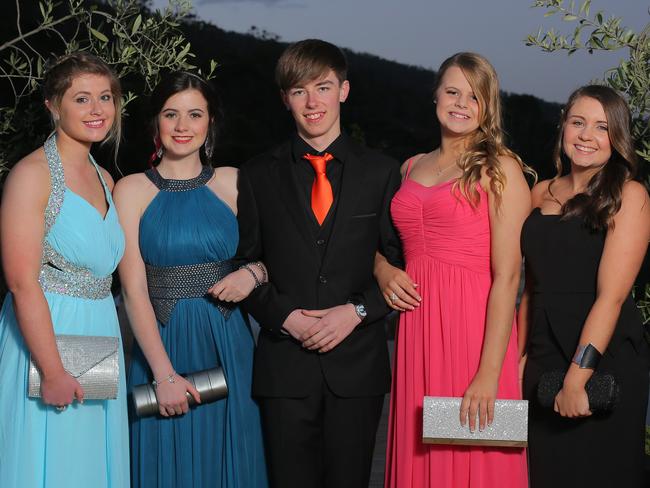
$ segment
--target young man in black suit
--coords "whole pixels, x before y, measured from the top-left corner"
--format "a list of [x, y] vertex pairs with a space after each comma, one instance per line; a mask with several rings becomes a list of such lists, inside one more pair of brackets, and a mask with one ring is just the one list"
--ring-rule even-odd
[[401, 262], [400, 244], [389, 217], [389, 203], [400, 182], [398, 162], [363, 147], [341, 133], [340, 106], [349, 94], [346, 59], [339, 48], [321, 40], [305, 40], [289, 46], [278, 61], [276, 75], [283, 101], [295, 120], [297, 132], [289, 141], [243, 165], [239, 178], [238, 216], [240, 228], [239, 259], [265, 262], [270, 280], [255, 289], [243, 304], [261, 326], [254, 367], [253, 395], [260, 400], [271, 486], [281, 488], [365, 488], [368, 484], [375, 436], [385, 393], [389, 390], [390, 372], [383, 318], [389, 310], [373, 277], [373, 261], [378, 250], [393, 262]]

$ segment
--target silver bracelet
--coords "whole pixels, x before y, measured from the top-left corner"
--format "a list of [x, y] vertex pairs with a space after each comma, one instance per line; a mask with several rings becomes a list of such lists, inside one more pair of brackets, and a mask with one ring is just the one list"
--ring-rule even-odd
[[255, 261], [257, 262], [250, 263], [256, 265], [261, 270], [262, 274], [262, 283], [264, 283], [268, 282], [268, 277], [266, 267], [259, 261]]
[[174, 370], [173, 372], [166, 377], [166, 378], [159, 380], [154, 379], [151, 384], [152, 384], [153, 388], [155, 389], [162, 383], [166, 381], [169, 383], [175, 383], [175, 379], [176, 373]]

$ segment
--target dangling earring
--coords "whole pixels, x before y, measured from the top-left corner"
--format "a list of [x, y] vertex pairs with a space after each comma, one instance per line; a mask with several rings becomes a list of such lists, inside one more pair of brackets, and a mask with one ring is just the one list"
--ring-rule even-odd
[[208, 134], [204, 143], [204, 148], [205, 154], [208, 160], [212, 160], [213, 148], [214, 150], [210, 136], [210, 134]]
[[154, 162], [162, 158], [164, 151], [159, 135], [156, 135], [153, 140], [155, 148], [154, 152], [151, 155], [149, 159], [149, 166], [152, 167], [154, 166]]
[[164, 152], [164, 148], [161, 141], [160, 137], [157, 135], [154, 139], [154, 143], [156, 151], [156, 155], [158, 158], [162, 158]]

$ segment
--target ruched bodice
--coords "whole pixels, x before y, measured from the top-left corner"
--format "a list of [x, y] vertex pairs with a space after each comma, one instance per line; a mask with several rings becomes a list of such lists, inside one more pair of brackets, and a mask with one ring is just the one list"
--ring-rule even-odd
[[110, 275], [114, 271], [122, 256], [124, 249], [124, 236], [110, 194], [106, 193], [109, 209], [103, 218], [95, 207], [70, 189], [66, 188], [62, 207], [57, 219], [46, 238], [47, 242], [70, 263], [89, 270], [98, 277]]
[[489, 272], [490, 260], [490, 235], [487, 196], [479, 186], [480, 201], [475, 209], [453, 188], [454, 180], [427, 187], [407, 178], [393, 199], [391, 207], [391, 213], [403, 244], [407, 268], [411, 261], [423, 257], [429, 257], [446, 263], [465, 267], [475, 272]]
[[160, 191], [145, 211], [140, 222], [140, 247], [143, 259], [147, 263], [162, 266], [193, 264], [219, 261], [231, 258], [235, 253], [238, 241], [238, 231], [237, 220], [231, 209], [207, 186], [202, 186], [192, 190], [176, 192]]

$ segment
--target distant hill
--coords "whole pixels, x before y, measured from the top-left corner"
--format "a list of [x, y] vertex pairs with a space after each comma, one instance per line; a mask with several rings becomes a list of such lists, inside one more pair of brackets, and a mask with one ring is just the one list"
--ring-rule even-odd
[[[274, 80], [274, 69], [276, 62], [286, 45], [264, 31], [252, 30], [256, 35], [232, 33], [195, 18], [184, 22], [183, 29], [197, 57], [195, 64], [206, 67], [210, 58], [220, 62], [214, 81], [223, 101], [223, 130], [216, 147], [215, 160], [217, 164], [239, 164], [285, 139], [293, 129], [292, 120], [282, 104]], [[344, 129], [354, 137], [401, 160], [416, 153], [430, 150], [438, 144], [439, 131], [432, 101], [435, 75], [433, 71], [385, 60], [373, 55], [346, 51], [349, 61], [350, 97], [344, 105], [342, 117]], [[544, 177], [551, 175], [550, 154], [560, 107], [529, 95], [504, 94], [503, 99], [505, 121], [512, 148]], [[124, 138], [119, 157], [119, 169], [126, 174], [145, 169], [153, 147], [147, 128], [146, 97], [141, 97], [129, 104], [124, 126]], [[34, 93], [31, 104], [22, 105], [35, 115], [24, 119], [37, 122], [24, 126], [18, 124], [17, 133], [10, 136], [10, 161], [16, 161], [41, 144], [49, 130], [48, 116], [42, 105], [41, 93]], [[0, 18], [0, 39], [16, 36], [15, 11], [10, 3], [8, 13]], [[25, 2], [20, 8], [24, 19], [39, 19], [38, 2]], [[104, 148], [97, 147], [92, 150], [101, 162], [118, 177], [118, 171], [109, 163], [112, 159]], [[122, 79], [123, 88], [138, 93], [141, 85], [133, 80]], [[9, 94], [8, 86], [1, 85], [0, 106]], [[40, 44], [49, 42], [47, 37], [40, 37], [33, 42]]]
[[[282, 104], [274, 80], [274, 66], [286, 44], [270, 38], [225, 31], [213, 25], [196, 20], [185, 25], [184, 29], [201, 66], [212, 58], [220, 63], [215, 81], [222, 99], [224, 111], [222, 131], [215, 155], [217, 163], [238, 164], [282, 141], [293, 129], [292, 120]], [[344, 129], [354, 137], [401, 160], [418, 152], [429, 151], [439, 143], [439, 131], [432, 101], [435, 76], [433, 71], [382, 59], [377, 56], [346, 50], [350, 68], [351, 93], [343, 108], [342, 118]], [[532, 96], [504, 93], [503, 97], [504, 117], [511, 147], [543, 177], [553, 175], [550, 159], [560, 107]], [[142, 121], [137, 111], [127, 119], [124, 155], [129, 154], [128, 161], [122, 156], [124, 172], [142, 170], [153, 147], [141, 143], [147, 136], [140, 137]]]

